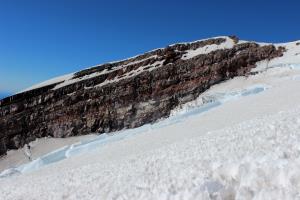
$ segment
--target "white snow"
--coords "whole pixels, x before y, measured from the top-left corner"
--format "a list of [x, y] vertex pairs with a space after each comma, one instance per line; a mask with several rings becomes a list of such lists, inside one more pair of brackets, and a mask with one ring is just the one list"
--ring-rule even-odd
[[79, 78], [76, 78], [68, 79], [61, 83], [55, 86], [53, 89], [54, 90], [70, 85], [77, 82], [93, 78], [98, 76], [104, 73], [102, 72], [94, 72], [96, 73], [89, 74]]
[[284, 47], [286, 50], [283, 55], [282, 57], [275, 58], [269, 61], [269, 60], [262, 61], [258, 63], [256, 68], [251, 71], [256, 72], [260, 72], [267, 69], [277, 67], [282, 67], [299, 68], [300, 66], [300, 47], [299, 43], [300, 41], [296, 41], [294, 42], [278, 44], [275, 44], [276, 47]]
[[[123, 157], [115, 156], [109, 159], [100, 151], [71, 160], [67, 163], [62, 162], [36, 172], [7, 179], [0, 181], [1, 189], [0, 197], [4, 199], [21, 199], [25, 197], [29, 199], [162, 199], [275, 199], [295, 199], [299, 195], [300, 173], [299, 168], [300, 164], [299, 133], [300, 123], [299, 106], [294, 109], [261, 117], [221, 129], [200, 134], [191, 138], [186, 138], [171, 144], [166, 144], [159, 148], [146, 151], [139, 151], [141, 146], [131, 146], [130, 151], [133, 153]], [[106, 148], [106, 152], [113, 151], [110, 155], [127, 149], [134, 142], [127, 139]], [[177, 131], [169, 126], [163, 130]], [[146, 133], [150, 137], [152, 132]]]
[[[164, 60], [160, 61], [156, 61], [152, 64], [147, 64], [149, 65], [142, 66], [135, 70], [129, 71], [131, 72], [126, 73], [122, 76], [120, 77], [118, 76], [113, 79], [109, 80], [107, 80], [99, 84], [94, 86], [95, 87], [101, 87], [108, 84], [120, 81], [121, 80], [129, 78], [137, 75], [143, 72], [147, 71], [151, 71], [158, 68], [163, 66], [163, 64]], [[90, 89], [88, 88], [87, 88], [85, 89]]]
[[[149, 59], [155, 58], [158, 56], [156, 55], [148, 57], [147, 58], [136, 61], [130, 62], [124, 65], [121, 65], [112, 69], [113, 70], [104, 70], [100, 72], [97, 72], [90, 74], [84, 76], [79, 78], [74, 78], [75, 73], [72, 73], [58, 77], [45, 81], [41, 83], [37, 84], [25, 89], [25, 90], [18, 92], [20, 93], [43, 87], [46, 86], [54, 84], [58, 84], [52, 89], [54, 90], [58, 89], [77, 82], [93, 78], [99, 76], [103, 74], [106, 74], [119, 69], [127, 67], [127, 66], [137, 64], [145, 61]], [[124, 61], [138, 57], [140, 55], [136, 56], [122, 61]], [[120, 61], [117, 61], [113, 62], [109, 62], [112, 64], [118, 62], [122, 62]], [[101, 65], [96, 65], [99, 66]]]
[[201, 47], [198, 48], [194, 50], [190, 50], [186, 51], [186, 53], [182, 58], [183, 60], [187, 60], [192, 58], [201, 54], [207, 54], [211, 52], [215, 51], [219, 49], [228, 49], [232, 48], [235, 44], [233, 40], [231, 38], [227, 37], [225, 37], [226, 41], [218, 45], [216, 44], [208, 45]]
[[[30, 146], [30, 156], [32, 160], [38, 159], [39, 158], [51, 152], [66, 146], [69, 145], [80, 143], [84, 142], [84, 141], [93, 139], [97, 136], [91, 134], [90, 135], [74, 137], [64, 138], [63, 139], [59, 138], [43, 138], [37, 139], [29, 144]], [[27, 151], [24, 146], [24, 148], [16, 150], [9, 150], [6, 157], [2, 159], [0, 157], [0, 173], [4, 170], [10, 168], [18, 166], [25, 164], [29, 162], [28, 157], [25, 152], [26, 151]]]
[[224, 38], [225, 39], [230, 38], [227, 36], [215, 36], [217, 37], [212, 37], [198, 40], [190, 42], [181, 42], [169, 45], [170, 46], [174, 46], [178, 44], [190, 44], [204, 41], [212, 39]]
[[[110, 70], [108, 70], [106, 69], [100, 72], [96, 72], [79, 78], [75, 78], [67, 80], [55, 86], [53, 89], [54, 90], [58, 89], [77, 82], [79, 81], [86, 80], [92, 78], [118, 70], [123, 68], [124, 69], [128, 66], [138, 64], [150, 59], [158, 57], [155, 55], [144, 59], [142, 59], [138, 61], [129, 62], [129, 63], [122, 65], [120, 65]], [[142, 67], [141, 66], [138, 70], [132, 71], [131, 71], [124, 76], [122, 77], [117, 77], [113, 80], [108, 80], [94, 87], [104, 86], [102, 85], [104, 85], [130, 77], [138, 74], [137, 72], [141, 73], [144, 68], [149, 66], [151, 65], [147, 65]], [[155, 66], [159, 63], [155, 62], [152, 66], [154, 67]], [[90, 88], [85, 88], [88, 89]]]
[[37, 84], [25, 89], [25, 90], [18, 92], [19, 93], [20, 93], [28, 91], [39, 88], [50, 85], [58, 83], [67, 81], [72, 79], [74, 75], [74, 73], [70, 73], [70, 74], [65, 75], [53, 78], [53, 79], [48, 80], [41, 83]]
[[[300, 72], [300, 61], [297, 54], [300, 46], [295, 43], [286, 44], [287, 50], [284, 57], [258, 63], [256, 71], [261, 73], [247, 77], [238, 77], [214, 86], [193, 101], [174, 109], [171, 116], [154, 124], [150, 124], [134, 129], [121, 131], [113, 134], [106, 134], [71, 145], [66, 143], [53, 151], [38, 157], [34, 157], [34, 161], [17, 166], [1, 173], [0, 184], [0, 199], [10, 200], [21, 199], [159, 199], [179, 199], [183, 200], [206, 199], [299, 199], [300, 195]], [[37, 148], [31, 148], [31, 154], [35, 155], [43, 150], [43, 144]]]

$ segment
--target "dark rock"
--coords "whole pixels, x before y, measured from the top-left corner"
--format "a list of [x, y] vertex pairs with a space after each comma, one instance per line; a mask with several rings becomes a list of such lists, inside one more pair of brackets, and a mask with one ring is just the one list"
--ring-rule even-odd
[[[204, 55], [198, 55], [188, 60], [182, 59], [187, 50], [195, 49], [213, 44], [221, 44], [227, 40], [223, 38], [216, 38], [192, 43], [172, 45], [164, 49], [160, 49], [123, 61], [102, 65], [81, 71], [75, 74], [74, 78], [81, 78], [94, 73], [108, 71], [92, 78], [82, 80], [58, 89], [53, 89], [58, 83], [11, 96], [0, 101], [0, 155], [5, 153], [7, 149], [19, 148], [36, 138], [48, 136], [57, 137], [65, 137], [95, 133], [111, 132], [127, 128], [134, 128], [148, 123], [152, 123], [161, 118], [169, 116], [171, 110], [179, 105], [195, 99], [203, 92], [213, 85], [237, 76], [242, 76], [248, 74], [258, 61], [282, 56], [284, 49], [271, 46], [260, 46], [254, 43], [247, 43], [237, 44], [231, 49], [220, 49]], [[237, 43], [239, 38], [230, 37]]]
[[7, 148], [6, 145], [7, 147], [5, 140], [5, 138], [3, 137], [1, 138], [0, 139], [0, 157], [4, 155], [6, 155]]
[[239, 41], [239, 38], [237, 36], [233, 35], [228, 37], [231, 38], [234, 42], [236, 45]]

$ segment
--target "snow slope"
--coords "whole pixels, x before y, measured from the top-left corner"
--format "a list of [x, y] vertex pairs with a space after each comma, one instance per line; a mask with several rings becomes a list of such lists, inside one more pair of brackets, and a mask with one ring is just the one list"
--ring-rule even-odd
[[[134, 129], [122, 131], [115, 134], [97, 136], [73, 145], [66, 143], [56, 150], [45, 155], [40, 154], [34, 161], [18, 165], [0, 174], [0, 199], [12, 200], [17, 199], [300, 199], [300, 65], [300, 46], [295, 43], [284, 44], [287, 48], [284, 57], [268, 61], [260, 62], [255, 70], [258, 74], [247, 77], [238, 77], [215, 86], [203, 94], [196, 100], [174, 109], [170, 118], [161, 120], [157, 123]], [[33, 150], [35, 154], [44, 150], [42, 145]]]
[[[146, 125], [140, 128], [131, 129], [117, 132], [112, 135], [104, 134], [90, 140], [87, 140], [75, 143], [68, 146], [64, 146], [54, 151], [40, 157], [33, 157], [30, 149], [26, 146], [21, 150], [29, 161], [33, 158], [36, 158], [31, 162], [21, 165], [18, 167], [14, 167], [4, 171], [0, 174], [0, 178], [2, 178], [16, 174], [25, 173], [40, 169], [41, 168], [50, 164], [55, 163], [73, 156], [91, 151], [109, 143], [117, 141], [127, 137], [142, 133], [150, 129], [159, 129], [163, 127], [167, 126], [186, 120], [186, 118], [203, 113], [207, 112], [215, 107], [220, 106], [225, 102], [237, 99], [238, 98], [247, 96], [259, 93], [264, 91], [268, 87], [262, 86], [253, 86], [253, 87], [244, 89], [240, 91], [235, 91], [227, 93], [220, 93], [215, 96], [205, 96], [200, 99], [209, 99], [209, 102], [205, 103], [192, 109], [186, 110], [180, 109], [181, 112], [179, 112], [171, 117], [153, 125]], [[40, 143], [38, 138], [38, 140], [29, 144], [30, 146], [35, 147], [36, 143]], [[59, 140], [58, 138], [53, 140]]]

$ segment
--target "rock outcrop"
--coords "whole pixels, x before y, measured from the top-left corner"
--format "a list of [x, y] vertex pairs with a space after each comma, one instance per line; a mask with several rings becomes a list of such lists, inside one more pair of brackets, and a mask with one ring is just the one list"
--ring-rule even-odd
[[213, 85], [237, 76], [247, 75], [256, 64], [256, 62], [281, 56], [285, 48], [277, 48], [272, 45], [261, 45], [250, 42], [241, 42], [235, 37], [221, 37], [190, 43], [177, 44], [161, 49], [155, 50], [127, 60], [98, 66], [75, 73], [70, 77], [56, 81], [56, 82], [11, 96], [0, 101], [0, 155], [5, 153], [8, 149], [14, 149], [22, 147], [23, 145], [40, 137], [50, 136], [55, 137], [65, 137], [95, 133], [111, 132], [127, 128], [132, 128], [153, 122], [169, 115], [171, 110], [177, 106], [195, 99], [203, 92]]

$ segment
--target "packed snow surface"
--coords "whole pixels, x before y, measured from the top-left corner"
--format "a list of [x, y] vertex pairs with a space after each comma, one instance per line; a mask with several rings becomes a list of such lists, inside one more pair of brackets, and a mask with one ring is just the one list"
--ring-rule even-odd
[[300, 107], [294, 109], [251, 120], [226, 128], [200, 135], [196, 137], [171, 144], [146, 152], [137, 152], [130, 156], [102, 163], [101, 158], [97, 158], [98, 162], [68, 169], [60, 166], [49, 168], [34, 174], [8, 179], [1, 182], [0, 197], [4, 199], [21, 199], [25, 197], [29, 199], [165, 199], [292, 199], [299, 197], [300, 175], [300, 150], [299, 146], [300, 138], [299, 130], [300, 126]]

